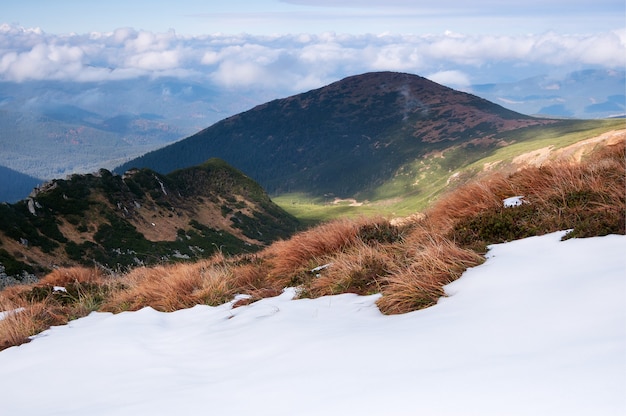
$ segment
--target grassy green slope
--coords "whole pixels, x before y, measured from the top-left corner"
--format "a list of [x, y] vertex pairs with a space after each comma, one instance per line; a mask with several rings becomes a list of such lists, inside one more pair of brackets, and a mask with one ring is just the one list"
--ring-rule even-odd
[[501, 133], [490, 142], [483, 145], [466, 145], [447, 149], [410, 162], [400, 167], [392, 178], [357, 201], [335, 201], [331, 198], [313, 198], [301, 193], [283, 194], [272, 198], [275, 202], [288, 212], [305, 222], [314, 223], [335, 218], [379, 214], [390, 216], [404, 216], [412, 214], [426, 207], [451, 185], [451, 178], [456, 178], [455, 184], [467, 182], [483, 171], [485, 164], [498, 164], [503, 167], [511, 163], [516, 156], [548, 147], [556, 150], [599, 135], [608, 131], [626, 128], [626, 119], [609, 119], [607, 120], [564, 120], [554, 125], [529, 127]]

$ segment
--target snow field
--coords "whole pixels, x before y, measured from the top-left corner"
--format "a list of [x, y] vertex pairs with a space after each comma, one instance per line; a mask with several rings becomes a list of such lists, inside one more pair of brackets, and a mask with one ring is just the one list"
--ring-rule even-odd
[[201, 306], [166, 314], [149, 308], [119, 314], [95, 313], [38, 335], [32, 342], [0, 352], [0, 413], [10, 415], [135, 415], [139, 414], [372, 415], [623, 415], [626, 409], [626, 236], [611, 236], [561, 241], [562, 232], [492, 246], [486, 263], [466, 271], [460, 279], [445, 287], [448, 295], [431, 308], [402, 315], [383, 316], [374, 305], [379, 296], [340, 295], [294, 301], [295, 288], [286, 289], [282, 295], [233, 309], [230, 303], [217, 307]]

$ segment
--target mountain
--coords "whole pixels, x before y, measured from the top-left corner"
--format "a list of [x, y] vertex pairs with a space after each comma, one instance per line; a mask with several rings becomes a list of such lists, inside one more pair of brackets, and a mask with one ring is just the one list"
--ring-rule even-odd
[[54, 180], [35, 190], [28, 199], [12, 204], [0, 204], [0, 262], [9, 276], [20, 276], [23, 272], [32, 273], [63, 265], [99, 265], [114, 270], [139, 265], [208, 257], [219, 250], [225, 254], [252, 252], [277, 239], [289, 236], [298, 228], [298, 221], [273, 203], [261, 187], [245, 175], [218, 159], [211, 159], [203, 164], [162, 175], [146, 169], [129, 171], [123, 177], [102, 169], [96, 174], [74, 175], [66, 180]]
[[587, 70], [573, 72], [561, 77], [543, 75], [515, 82], [475, 85], [471, 87], [473, 93], [511, 109], [525, 114], [529, 114], [592, 119], [622, 116], [626, 115], [626, 71], [608, 70]]
[[221, 121], [190, 137], [135, 159], [116, 169], [119, 173], [133, 167], [147, 167], [163, 173], [195, 164], [209, 157], [219, 157], [251, 176], [271, 194], [303, 192], [313, 195], [334, 195], [340, 197], [366, 195], [396, 175], [403, 166], [429, 154], [454, 146], [492, 144], [497, 134], [524, 127], [550, 124], [552, 120], [534, 118], [514, 112], [473, 95], [453, 90], [416, 75], [390, 72], [377, 72], [349, 77], [319, 89], [282, 99], [272, 101]]
[[15, 202], [25, 198], [34, 187], [44, 182], [40, 179], [35, 178], [0, 165], [0, 202]]

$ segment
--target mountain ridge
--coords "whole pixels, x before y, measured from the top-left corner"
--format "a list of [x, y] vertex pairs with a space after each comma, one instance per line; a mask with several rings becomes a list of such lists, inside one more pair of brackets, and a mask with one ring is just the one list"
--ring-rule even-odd
[[163, 175], [147, 169], [130, 170], [124, 175], [115, 175], [103, 168], [97, 174], [74, 175], [64, 180], [54, 180], [35, 189], [28, 198], [14, 204], [0, 203], [0, 262], [5, 268], [5, 277], [37, 273], [60, 266], [97, 265], [109, 270], [190, 259], [206, 258], [218, 251], [227, 254], [253, 252], [277, 239], [289, 237], [299, 226], [298, 221], [273, 203], [262, 188], [247, 176], [218, 159], [211, 159], [200, 165]]

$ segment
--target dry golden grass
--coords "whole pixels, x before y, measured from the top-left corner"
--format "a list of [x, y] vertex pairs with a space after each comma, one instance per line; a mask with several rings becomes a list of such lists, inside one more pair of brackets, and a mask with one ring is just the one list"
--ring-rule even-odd
[[315, 259], [341, 250], [356, 240], [359, 228], [358, 223], [347, 219], [335, 220], [303, 232], [297, 234], [289, 240], [276, 242], [266, 249], [262, 254], [271, 264], [271, 271], [274, 277], [287, 283], [291, 282], [292, 277], [301, 273], [306, 269], [310, 269], [311, 262]]
[[600, 159], [598, 155], [581, 164], [553, 164], [537, 169], [531, 169], [523, 170], [513, 177], [515, 185], [523, 192], [529, 194], [529, 202], [538, 205], [543, 215], [556, 223], [556, 227], [569, 226], [568, 222], [578, 222], [588, 219], [601, 216], [607, 219], [612, 216], [614, 220], [618, 217], [623, 219], [625, 211], [626, 178], [624, 174], [625, 148], [624, 141], [604, 150], [603, 154], [604, 158]]
[[[32, 313], [32, 308], [11, 312], [11, 313], [0, 321], [0, 350], [13, 346], [19, 345], [28, 342], [28, 338], [33, 335], [46, 329], [48, 327], [37, 325], [36, 314]], [[8, 304], [0, 302], [0, 309], [10, 311], [14, 311], [14, 308]]]
[[194, 263], [187, 263], [137, 268], [130, 271], [120, 279], [120, 288], [114, 291], [102, 308], [107, 311], [119, 312], [125, 310], [137, 310], [148, 306], [160, 311], [169, 312], [201, 304], [216, 305], [228, 301], [234, 293], [232, 285], [232, 277], [229, 268], [209, 260], [205, 260]]
[[452, 241], [440, 235], [430, 234], [415, 244], [409, 244], [405, 253], [406, 259], [386, 277], [382, 297], [378, 300], [377, 305], [384, 314], [393, 314], [404, 313], [430, 306], [436, 303], [439, 298], [444, 295], [443, 286], [457, 279], [468, 268], [481, 264], [485, 260], [482, 256], [471, 250], [461, 248]]
[[320, 265], [330, 265], [316, 273], [311, 271], [311, 277], [305, 294], [315, 297], [344, 293], [354, 293], [364, 295], [381, 292], [383, 278], [395, 264], [394, 248], [389, 245], [381, 245], [377, 246], [362, 243], [353, 245], [349, 250], [319, 260]]
[[269, 263], [261, 261], [257, 261], [252, 263], [233, 266], [232, 273], [234, 285], [238, 294], [245, 294], [251, 297], [247, 299], [239, 299], [233, 306], [241, 306], [263, 298], [276, 296], [280, 294], [285, 287], [279, 279], [272, 279], [269, 270]]
[[[485, 243], [492, 243], [565, 229], [575, 229], [571, 236], [581, 237], [614, 233], [624, 233], [624, 221], [626, 210], [625, 142], [621, 141], [602, 150], [581, 163], [557, 162], [539, 167], [528, 167], [508, 176], [496, 174], [454, 190], [437, 201], [426, 213], [426, 218], [434, 227], [465, 245], [481, 240]], [[501, 205], [504, 198], [523, 194], [527, 204], [515, 209], [506, 209]]]
[[[442, 232], [448, 231], [458, 219], [471, 217], [476, 215], [481, 212], [502, 206], [502, 199], [506, 196], [517, 195], [510, 189], [510, 184], [505, 175], [497, 172], [480, 181], [471, 182], [454, 190], [453, 192], [449, 192], [434, 203], [434, 206], [426, 211], [427, 221], [431, 227]], [[493, 192], [499, 189], [499, 192]]]
[[0, 297], [0, 311], [9, 311], [8, 315], [0, 320], [0, 350], [28, 342], [30, 337], [39, 333], [47, 329], [51, 326], [65, 324], [68, 320], [66, 311], [58, 305], [52, 302], [45, 301], [33, 302], [29, 302], [18, 297], [10, 299], [2, 294]]
[[[0, 311], [15, 311], [0, 321], [0, 349], [28, 342], [30, 337], [54, 325], [64, 324], [73, 319], [84, 316], [93, 311], [99, 310], [104, 299], [110, 290], [110, 283], [98, 269], [92, 268], [73, 267], [54, 270], [34, 285], [18, 285], [5, 288], [0, 294]], [[55, 290], [56, 286], [64, 290]]]
[[302, 278], [307, 274], [310, 269], [319, 265], [319, 259], [340, 252], [361, 240], [360, 235], [362, 231], [388, 222], [384, 219], [378, 218], [361, 218], [357, 219], [342, 219], [334, 220], [298, 234], [288, 240], [275, 243], [260, 254], [270, 263], [270, 272], [273, 278], [281, 281], [285, 285], [293, 283], [300, 283]]
[[37, 285], [59, 286], [63, 287], [73, 283], [102, 283], [103, 279], [103, 275], [100, 269], [93, 267], [94, 268], [76, 267], [72, 267], [70, 268], [62, 268], [54, 270], [39, 281]]

